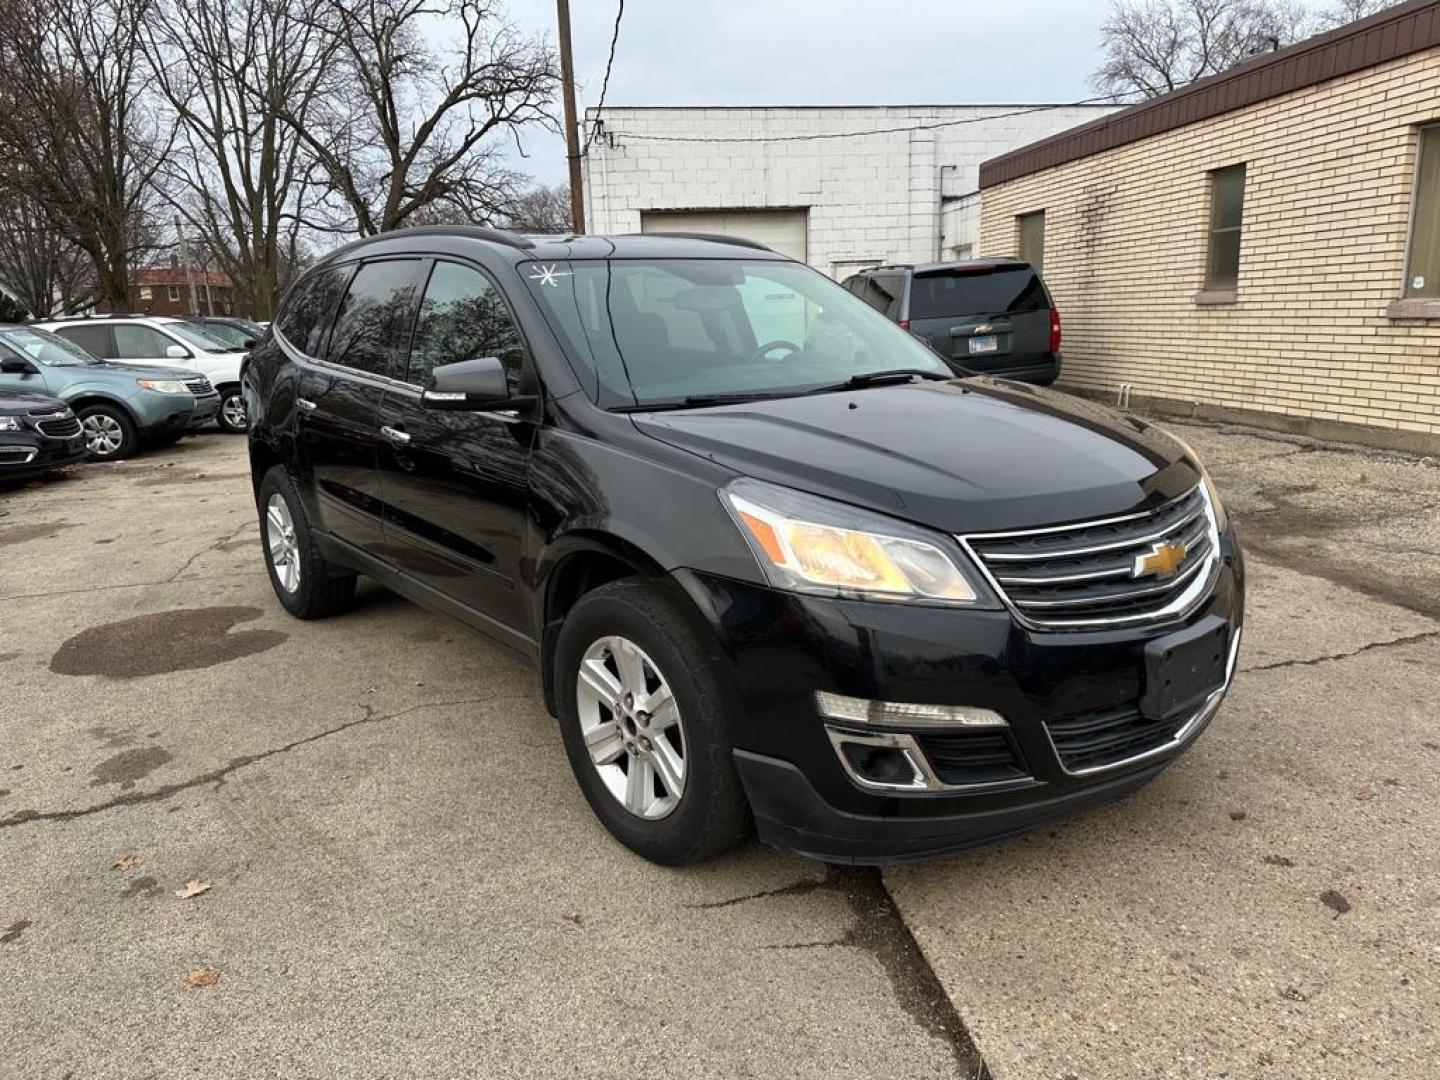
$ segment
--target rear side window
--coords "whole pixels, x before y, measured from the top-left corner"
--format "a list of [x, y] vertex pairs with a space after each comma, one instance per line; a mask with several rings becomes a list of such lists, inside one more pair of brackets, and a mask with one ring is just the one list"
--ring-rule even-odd
[[392, 259], [362, 264], [352, 279], [337, 314], [326, 357], [330, 362], [364, 372], [396, 379], [404, 377], [419, 290], [421, 259]]
[[334, 311], [340, 300], [351, 268], [344, 265], [320, 271], [301, 282], [288, 301], [277, 321], [277, 327], [285, 339], [307, 356], [318, 357], [324, 341], [324, 335]]
[[436, 366], [489, 356], [502, 360], [512, 394], [517, 391], [525, 354], [520, 334], [499, 291], [483, 273], [470, 267], [442, 260], [435, 263], [421, 303], [406, 380], [424, 386]]
[[905, 280], [904, 275], [899, 274], [858, 275], [853, 281], [852, 293], [875, 309], [894, 321], [898, 321]]
[[59, 335], [77, 345], [96, 358], [105, 359], [114, 359], [115, 355], [111, 339], [109, 328], [104, 326], [63, 326], [54, 331]]
[[115, 356], [120, 359], [134, 360], [166, 358], [168, 346], [174, 343], [152, 328], [141, 324], [118, 324], [113, 327], [115, 338]]
[[910, 317], [915, 320], [980, 315], [1003, 315], [1048, 309], [1049, 303], [1038, 274], [1031, 267], [1005, 267], [977, 272], [947, 271], [916, 276], [911, 284]]

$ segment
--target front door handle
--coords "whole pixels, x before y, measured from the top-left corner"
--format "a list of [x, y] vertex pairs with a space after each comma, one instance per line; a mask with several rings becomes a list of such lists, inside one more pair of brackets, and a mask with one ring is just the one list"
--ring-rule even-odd
[[397, 446], [405, 446], [409, 444], [411, 440], [411, 435], [402, 430], [387, 426], [382, 426], [380, 430], [381, 435], [388, 441]]

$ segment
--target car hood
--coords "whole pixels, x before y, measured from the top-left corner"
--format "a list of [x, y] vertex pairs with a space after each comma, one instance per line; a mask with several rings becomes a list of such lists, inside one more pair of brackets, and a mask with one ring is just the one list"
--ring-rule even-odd
[[110, 372], [119, 375], [129, 375], [137, 378], [179, 380], [194, 379], [197, 375], [197, 371], [177, 366], [135, 364], [112, 361], [100, 361], [81, 369], [90, 372], [101, 371]]
[[1188, 491], [1200, 478], [1176, 441], [1145, 423], [1092, 402], [1037, 387], [982, 378], [918, 383], [669, 412], [633, 413], [631, 418], [644, 434], [746, 475], [879, 511], [952, 533], [1017, 529], [1103, 517], [1147, 508]]
[[29, 414], [32, 410], [48, 407], [56, 411], [69, 409], [65, 403], [51, 396], [19, 391], [7, 391], [0, 392], [0, 415], [20, 415]]

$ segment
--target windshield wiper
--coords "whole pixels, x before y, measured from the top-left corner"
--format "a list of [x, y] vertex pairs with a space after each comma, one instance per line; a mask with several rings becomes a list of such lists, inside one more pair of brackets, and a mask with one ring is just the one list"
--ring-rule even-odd
[[885, 370], [858, 374], [846, 380], [839, 388], [853, 389], [907, 382], [917, 378], [948, 381], [953, 376], [926, 369], [913, 369], [907, 368]]
[[686, 408], [714, 406], [797, 396], [801, 391], [786, 390], [781, 392], [770, 393], [762, 392], [740, 392], [724, 394], [706, 394], [690, 395], [680, 399], [668, 399], [659, 401], [610, 407], [609, 411], [622, 413], [635, 412], [672, 410]]

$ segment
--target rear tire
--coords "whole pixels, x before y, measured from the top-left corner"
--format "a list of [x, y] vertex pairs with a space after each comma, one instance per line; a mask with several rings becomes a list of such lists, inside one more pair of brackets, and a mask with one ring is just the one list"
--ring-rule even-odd
[[[711, 858], [746, 837], [754, 827], [734, 764], [723, 695], [707, 650], [674, 598], [654, 582], [628, 578], [602, 586], [582, 597], [565, 619], [556, 645], [555, 676], [562, 738], [579, 786], [597, 817], [617, 840], [648, 860], [667, 866]], [[588, 671], [586, 686], [581, 687], [581, 670]], [[644, 707], [659, 701], [653, 714]]]
[[262, 547], [272, 586], [282, 606], [293, 616], [307, 620], [323, 618], [343, 611], [353, 598], [357, 575], [328, 562], [320, 552], [300, 498], [283, 466], [274, 466], [265, 474], [257, 495]]
[[113, 404], [102, 403], [85, 406], [77, 412], [86, 440], [87, 452], [91, 461], [114, 461], [130, 457], [139, 447], [139, 436], [135, 425], [123, 407]]

